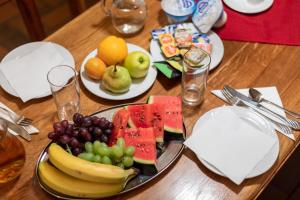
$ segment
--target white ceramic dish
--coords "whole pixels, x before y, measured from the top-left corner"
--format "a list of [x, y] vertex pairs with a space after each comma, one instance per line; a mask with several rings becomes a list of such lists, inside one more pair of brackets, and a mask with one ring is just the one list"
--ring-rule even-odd
[[[260, 116], [248, 109], [243, 108], [239, 107], [234, 107], [237, 112], [238, 116], [252, 124], [255, 124], [258, 129], [263, 132], [275, 138], [276, 138], [276, 143], [266, 155], [263, 160], [260, 161], [257, 165], [246, 178], [251, 178], [262, 174], [272, 167], [275, 162], [277, 159], [279, 152], [279, 142], [278, 137], [273, 127], [270, 123]], [[198, 119], [193, 129], [193, 133], [197, 130], [199, 131], [200, 124], [203, 123], [214, 115], [218, 115], [219, 110], [221, 109], [213, 109]], [[203, 158], [198, 157], [198, 158], [203, 164], [205, 166], [210, 170], [215, 173], [219, 175], [224, 176], [225, 175], [209, 163], [202, 159]], [[224, 107], [221, 108], [227, 109], [225, 108], [230, 106], [228, 106]]]
[[[219, 36], [215, 33], [212, 31], [210, 31], [207, 35], [213, 47], [212, 46], [211, 59], [210, 70], [216, 68], [221, 61], [223, 57], [224, 53], [224, 48], [223, 43]], [[150, 51], [154, 61], [162, 61], [166, 59], [163, 54], [160, 47], [159, 41], [157, 40], [152, 39], [150, 45]], [[198, 32], [198, 31], [195, 26], [191, 23], [187, 23], [187, 28], [191, 28], [192, 30], [192, 32]]]
[[128, 48], [128, 52], [137, 51], [141, 51], [145, 53], [149, 56], [150, 60], [150, 65], [149, 70], [146, 76], [146, 77], [138, 79], [132, 79], [132, 83], [130, 87], [128, 92], [120, 94], [115, 94], [111, 92], [105, 90], [100, 87], [100, 81], [96, 81], [89, 78], [86, 74], [84, 70], [84, 66], [88, 59], [89, 59], [96, 56], [97, 55], [97, 51], [96, 49], [87, 55], [82, 63], [80, 71], [81, 81], [82, 79], [83, 84], [86, 88], [88, 90], [95, 95], [102, 98], [112, 100], [124, 100], [128, 99], [133, 98], [143, 93], [149, 89], [153, 84], [156, 79], [157, 73], [157, 71], [155, 67], [153, 67], [153, 60], [150, 54], [144, 49], [138, 46], [133, 44], [127, 43]]
[[229, 7], [234, 10], [242, 13], [253, 14], [265, 11], [271, 7], [274, 1], [275, 0], [261, 0], [261, 2], [255, 2], [251, 2], [251, 0], [224, 0], [224, 3]]
[[[2, 60], [2, 62], [11, 61], [9, 60], [17, 59], [25, 55], [38, 48], [47, 42], [34, 42], [30, 43], [27, 43], [16, 48], [7, 54]], [[64, 64], [73, 67], [75, 66], [75, 62], [73, 57], [69, 51], [65, 48], [59, 44], [53, 43], [54, 46], [60, 53], [64, 59], [63, 65]], [[10, 85], [6, 79], [7, 78], [3, 77], [2, 73], [0, 73], [0, 84], [3, 89], [8, 93], [14, 96], [19, 97], [18, 95]], [[51, 95], [51, 91], [49, 86], [49, 91], [43, 95], [36, 98], [39, 98]], [[30, 75], [23, 74], [26, 76], [30, 77]], [[46, 76], [45, 79], [47, 78]]]

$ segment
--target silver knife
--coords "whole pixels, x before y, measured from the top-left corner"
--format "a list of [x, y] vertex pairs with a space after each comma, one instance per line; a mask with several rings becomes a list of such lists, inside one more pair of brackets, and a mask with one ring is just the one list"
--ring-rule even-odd
[[300, 123], [296, 121], [292, 120], [291, 120], [280, 115], [267, 108], [261, 104], [258, 103], [254, 101], [250, 98], [243, 94], [239, 92], [233, 88], [227, 85], [223, 87], [226, 90], [233, 96], [238, 98], [248, 105], [257, 108], [270, 114], [275, 117], [286, 125], [296, 130], [300, 130]]
[[3, 118], [2, 119], [6, 121], [9, 129], [13, 130], [15, 132], [23, 138], [28, 141], [31, 141], [31, 136], [25, 128], [19, 125], [17, 125]]

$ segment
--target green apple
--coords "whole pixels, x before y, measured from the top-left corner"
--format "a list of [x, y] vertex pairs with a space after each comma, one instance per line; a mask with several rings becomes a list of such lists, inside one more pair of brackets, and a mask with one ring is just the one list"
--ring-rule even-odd
[[103, 75], [102, 80], [101, 86], [105, 89], [110, 91], [114, 93], [123, 93], [128, 91], [130, 86], [132, 82], [130, 75], [127, 69], [121, 66], [111, 65], [113, 66], [109, 66], [105, 71]]
[[132, 78], [141, 78], [145, 76], [146, 76], [147, 73], [150, 65], [150, 59], [148, 55], [140, 51], [135, 51], [130, 53], [129, 53], [125, 59], [124, 63], [124, 67], [127, 68]]

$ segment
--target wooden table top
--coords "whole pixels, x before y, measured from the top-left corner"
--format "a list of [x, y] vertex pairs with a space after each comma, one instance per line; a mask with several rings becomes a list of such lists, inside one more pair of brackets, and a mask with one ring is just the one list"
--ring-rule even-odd
[[[285, 107], [300, 112], [300, 64], [299, 60], [300, 52], [300, 47], [240, 42], [224, 41], [225, 54], [221, 63], [216, 69], [209, 74], [207, 91], [205, 100], [201, 107], [193, 110], [184, 109], [184, 118], [189, 135], [196, 120], [203, 114], [213, 108], [224, 105], [222, 101], [208, 92], [213, 89], [221, 89], [226, 83], [236, 88], [276, 86], [279, 92]], [[180, 159], [162, 175], [142, 188], [117, 198], [120, 199], [212, 199], [252, 199], [257, 198], [295, 149], [300, 141], [299, 133], [295, 133], [296, 143], [278, 133], [280, 141], [280, 151], [278, 159], [274, 166], [267, 172], [260, 176], [246, 180], [239, 187], [227, 179], [217, 175], [205, 168], [190, 150], [186, 149]], [[34, 119], [34, 125], [39, 128], [40, 133], [34, 136], [30, 143], [23, 141], [26, 149], [26, 163], [23, 173], [16, 182], [0, 189], [1, 199], [31, 199], [52, 199], [37, 184], [34, 178], [34, 168], [39, 154], [48, 142], [47, 133], [51, 131], [53, 122], [57, 119], [55, 106], [51, 96], [23, 103], [20, 99], [11, 96], [0, 89], [0, 100], [17, 112]], [[50, 36], [46, 40], [58, 43], [67, 48], [75, 58], [77, 71], [86, 55], [95, 48], [104, 37], [111, 34], [119, 35], [112, 26], [110, 18], [104, 16], [98, 3], [97, 4]], [[95, 96], [86, 90], [81, 83], [81, 107], [83, 114], [90, 114], [101, 109], [118, 104], [132, 102], [145, 102], [149, 95], [180, 95], [180, 80], [170, 80], [159, 74], [152, 88], [142, 95], [133, 99], [125, 101], [108, 101]], [[149, 12], [145, 27], [139, 34], [125, 38], [128, 42], [136, 44], [149, 50], [150, 30], [166, 25], [166, 18], [160, 8], [160, 1], [147, 0]]]

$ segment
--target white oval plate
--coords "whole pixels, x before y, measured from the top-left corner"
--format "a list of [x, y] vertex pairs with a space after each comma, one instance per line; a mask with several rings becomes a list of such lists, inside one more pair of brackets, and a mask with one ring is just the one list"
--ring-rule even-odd
[[[251, 122], [251, 124], [255, 124], [258, 129], [263, 132], [277, 139], [275, 144], [271, 149], [249, 174], [246, 178], [250, 178], [255, 177], [262, 174], [272, 167], [275, 162], [277, 159], [279, 152], [279, 142], [278, 137], [272, 125], [265, 119], [255, 113], [249, 109], [244, 108], [235, 106], [223, 106], [224, 107], [219, 107], [208, 112], [200, 118], [198, 120], [195, 125], [193, 129], [193, 134], [195, 134], [194, 131], [198, 130], [199, 132], [199, 126], [214, 115], [218, 115], [218, 111], [219, 112], [224, 109], [228, 109], [230, 107], [230, 109], [234, 108], [237, 114], [240, 118], [245, 120]], [[198, 158], [203, 164], [205, 166], [210, 170], [215, 173], [222, 176], [226, 176], [225, 175], [209, 163], [202, 159], [203, 158], [198, 157]]]
[[116, 94], [105, 90], [100, 87], [100, 81], [96, 81], [92, 79], [87, 76], [84, 70], [84, 66], [88, 59], [89, 59], [96, 56], [97, 54], [97, 49], [93, 50], [92, 52], [87, 55], [82, 63], [80, 71], [81, 81], [82, 79], [83, 84], [86, 88], [88, 90], [95, 95], [102, 98], [112, 100], [124, 100], [128, 99], [133, 98], [143, 93], [149, 89], [153, 84], [156, 79], [157, 73], [157, 71], [155, 67], [153, 67], [153, 60], [150, 54], [144, 49], [138, 46], [133, 44], [127, 43], [128, 48], [128, 52], [137, 51], [141, 51], [145, 53], [149, 56], [150, 60], [150, 65], [149, 70], [146, 76], [146, 77], [138, 79], [132, 79], [132, 83], [130, 87], [128, 92], [120, 94]]
[[[222, 41], [218, 35], [212, 31], [210, 31], [207, 35], [213, 47], [212, 46], [211, 59], [210, 70], [212, 70], [218, 66], [222, 59], [224, 54], [224, 46]], [[158, 61], [162, 61], [166, 60], [166, 59], [161, 50], [160, 45], [158, 40], [156, 40], [152, 39], [150, 45], [150, 51], [153, 58], [154, 62]], [[197, 28], [191, 23], [185, 23], [186, 27], [192, 29], [192, 32], [198, 32]]]
[[250, 3], [250, 0], [224, 0], [224, 3], [229, 7], [234, 10], [242, 13], [253, 14], [257, 13], [262, 12], [268, 9], [272, 6], [274, 0], [262, 0], [262, 2], [258, 3]]
[[[6, 62], [11, 60], [18, 59], [23, 56], [31, 52], [47, 42], [34, 42], [30, 43], [27, 43], [16, 48], [8, 53], [2, 60], [2, 62]], [[52, 43], [54, 46], [64, 59], [63, 63], [61, 64], [67, 65], [73, 67], [75, 66], [75, 62], [73, 57], [72, 55], [67, 49], [60, 45], [55, 43]], [[3, 89], [8, 93], [16, 97], [20, 97], [18, 95], [10, 85], [9, 83], [3, 75], [4, 74], [0, 73], [0, 84]], [[35, 98], [40, 98], [45, 97], [51, 95], [51, 91], [49, 86], [49, 91], [43, 95], [39, 97]], [[23, 75], [30, 77], [29, 73], [28, 75], [24, 74]], [[47, 78], [46, 76], [45, 79]]]

